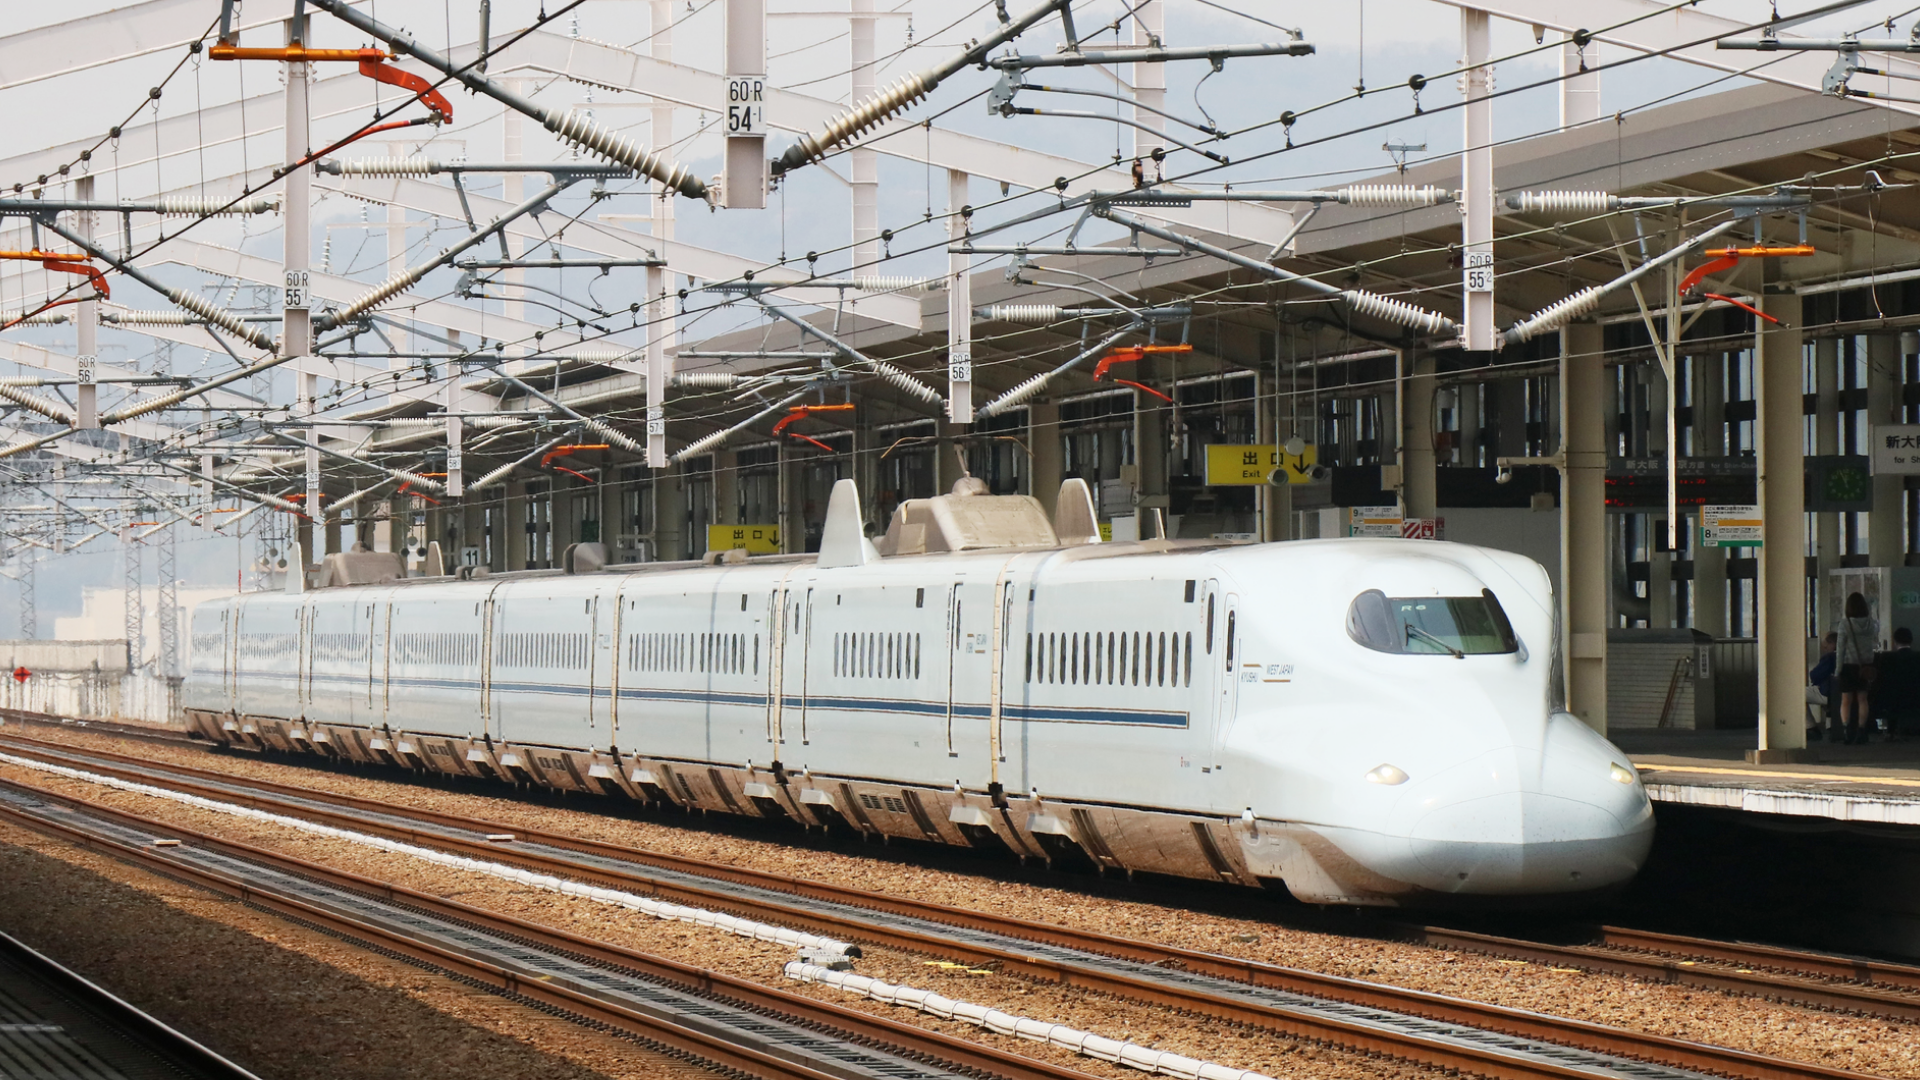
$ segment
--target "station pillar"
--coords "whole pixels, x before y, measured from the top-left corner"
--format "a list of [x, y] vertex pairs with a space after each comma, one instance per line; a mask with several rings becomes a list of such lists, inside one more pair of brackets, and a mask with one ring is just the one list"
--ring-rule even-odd
[[1055, 401], [1034, 401], [1028, 407], [1028, 442], [1031, 454], [1030, 480], [1032, 493], [1050, 517], [1054, 512], [1064, 469], [1060, 426], [1060, 405]]
[[[1561, 500], [1561, 617], [1567, 710], [1602, 735], [1607, 731], [1607, 655], [1609, 556], [1605, 498], [1607, 456], [1605, 402], [1609, 400], [1602, 328], [1598, 323], [1573, 323], [1561, 331], [1561, 431], [1564, 458]], [[1503, 430], [1509, 417], [1502, 415]]]
[[[1872, 508], [1868, 522], [1868, 543], [1869, 565], [1875, 567], [1898, 567], [1905, 563], [1904, 512], [1904, 476], [1875, 474], [1872, 478]], [[1868, 337], [1868, 425], [1873, 426], [1903, 422], [1902, 385], [1904, 381], [1904, 360], [1898, 335], [1882, 334]], [[1882, 625], [1890, 625], [1889, 613], [1881, 613]]]
[[527, 569], [529, 554], [529, 505], [524, 482], [508, 481], [501, 504], [500, 522], [504, 531], [503, 570], [510, 571]]
[[1429, 518], [1437, 516], [1436, 459], [1434, 445], [1435, 360], [1430, 354], [1408, 354], [1401, 409], [1402, 428], [1400, 435], [1403, 504], [1406, 517]]
[[[658, 558], [664, 561], [687, 559], [691, 554], [685, 536], [688, 516], [687, 491], [683, 464], [675, 464], [663, 469], [654, 470], [655, 513], [654, 538]], [[783, 527], [783, 541], [786, 534]]]
[[[1828, 337], [1819, 339], [1814, 344], [1815, 383], [1814, 452], [1822, 456], [1839, 454], [1838, 420], [1839, 404], [1839, 339]], [[1830, 593], [1832, 571], [1840, 567], [1840, 515], [1835, 512], [1816, 512], [1814, 516], [1815, 532], [1814, 545], [1816, 569], [1814, 623], [1822, 628], [1840, 608]]]
[[[1706, 458], [1725, 456], [1726, 451], [1725, 428], [1725, 386], [1726, 354], [1718, 352], [1696, 356], [1692, 420], [1695, 456]], [[1726, 557], [1724, 549], [1700, 547], [1696, 541], [1693, 545], [1693, 627], [1716, 638], [1726, 637], [1728, 630], [1726, 595]]]
[[712, 454], [713, 510], [713, 524], [741, 524], [738, 520], [738, 453], [733, 451], [717, 450]]
[[1763, 539], [1759, 557], [1757, 636], [1759, 688], [1758, 746], [1747, 755], [1757, 764], [1799, 760], [1805, 756], [1806, 732], [1805, 678], [1807, 641], [1804, 500], [1804, 367], [1801, 298], [1770, 282], [1762, 291], [1762, 310], [1778, 323], [1758, 320], [1755, 385], [1758, 421], [1756, 428], [1757, 487]]

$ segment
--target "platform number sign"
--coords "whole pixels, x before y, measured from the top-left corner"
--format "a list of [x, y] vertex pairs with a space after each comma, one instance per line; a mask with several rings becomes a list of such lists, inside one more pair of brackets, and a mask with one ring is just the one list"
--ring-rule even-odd
[[305, 270], [289, 270], [284, 272], [283, 305], [284, 310], [308, 310], [310, 301], [310, 273]]
[[730, 135], [751, 135], [764, 134], [764, 91], [766, 79], [764, 75], [728, 77], [726, 132]]
[[948, 378], [951, 383], [970, 383], [972, 380], [971, 345], [955, 345], [950, 348], [949, 353]]
[[1479, 251], [1465, 252], [1464, 277], [1465, 290], [1470, 293], [1490, 293], [1494, 291], [1494, 283], [1493, 256], [1491, 252]]

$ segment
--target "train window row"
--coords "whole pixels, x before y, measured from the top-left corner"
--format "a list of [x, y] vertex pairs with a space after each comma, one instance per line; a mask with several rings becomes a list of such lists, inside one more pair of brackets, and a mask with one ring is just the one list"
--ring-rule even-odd
[[891, 633], [849, 632], [834, 634], [833, 672], [836, 676], [870, 678], [919, 679], [922, 655], [921, 635], [917, 633], [895, 632]]
[[499, 666], [580, 669], [588, 668], [588, 635], [581, 633], [505, 633], [496, 635], [494, 646], [494, 663]]
[[1191, 686], [1194, 638], [1191, 632], [1113, 632], [1047, 633], [1026, 635], [1026, 682], [1031, 683], [1081, 685]]
[[367, 654], [370, 636], [363, 633], [317, 633], [312, 635], [311, 658], [316, 662], [331, 661], [364, 660]]
[[259, 659], [296, 656], [298, 651], [299, 635], [295, 633], [243, 633], [240, 637], [238, 652], [241, 657]]
[[393, 636], [391, 660], [400, 663], [474, 666], [479, 663], [482, 637], [479, 633], [401, 633]]
[[735, 633], [644, 633], [627, 636], [627, 667], [631, 670], [646, 672], [693, 672], [719, 674], [759, 674], [759, 636]]
[[190, 647], [194, 657], [217, 657], [223, 650], [225, 638], [223, 631], [192, 634], [190, 638]]

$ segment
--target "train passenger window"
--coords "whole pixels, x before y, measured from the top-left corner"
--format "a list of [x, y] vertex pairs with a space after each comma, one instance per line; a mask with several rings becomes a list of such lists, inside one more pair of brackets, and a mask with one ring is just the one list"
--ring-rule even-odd
[[1184, 634], [1185, 685], [1191, 687], [1193, 664], [1193, 637], [1190, 630]]
[[1029, 683], [1033, 682], [1033, 661], [1034, 657], [1033, 648], [1033, 635], [1029, 632], [1026, 636], [1025, 661], [1025, 682]]
[[756, 633], [753, 638], [753, 672], [756, 676], [759, 672], [759, 652], [760, 636]]
[[1354, 599], [1349, 612], [1347, 632], [1358, 643], [1376, 651], [1400, 654], [1449, 655], [1459, 658], [1469, 655], [1506, 654], [1518, 651], [1518, 644], [1510, 623], [1493, 592], [1485, 589], [1478, 597], [1430, 597], [1390, 598], [1379, 590], [1367, 590]]
[[1070, 635], [1069, 648], [1069, 666], [1066, 681], [1077, 686], [1079, 680], [1078, 676], [1080, 663], [1080, 639], [1078, 634]]
[[1166, 672], [1167, 646], [1166, 635], [1163, 631], [1157, 635], [1158, 641], [1157, 648], [1156, 685], [1166, 686]]
[[1226, 669], [1231, 673], [1234, 663], [1236, 624], [1236, 612], [1229, 610], [1226, 626], [1226, 648], [1225, 653]]
[[[1141, 635], [1136, 630], [1133, 634], [1133, 657], [1131, 667], [1131, 684], [1137, 686], [1141, 684]], [[1151, 676], [1150, 661], [1149, 660], [1148, 674], [1149, 680]]]
[[1207, 655], [1211, 655], [1213, 651], [1215, 604], [1215, 596], [1209, 595], [1207, 601], [1207, 609], [1205, 625], [1205, 651]]

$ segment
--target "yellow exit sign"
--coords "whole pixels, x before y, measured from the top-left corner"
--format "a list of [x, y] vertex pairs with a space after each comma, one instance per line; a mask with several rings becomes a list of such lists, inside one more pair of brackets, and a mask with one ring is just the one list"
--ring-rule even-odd
[[739, 549], [744, 549], [750, 553], [761, 554], [776, 554], [780, 552], [779, 526], [775, 525], [708, 525], [708, 551]]
[[1205, 476], [1204, 481], [1207, 486], [1242, 486], [1265, 485], [1275, 469], [1284, 469], [1288, 484], [1302, 484], [1311, 482], [1313, 467], [1317, 459], [1316, 447], [1308, 443], [1299, 455], [1284, 454], [1279, 446], [1271, 444], [1213, 444], [1206, 447]]

